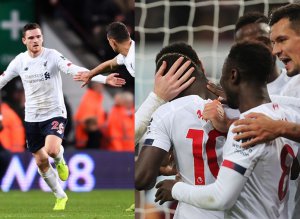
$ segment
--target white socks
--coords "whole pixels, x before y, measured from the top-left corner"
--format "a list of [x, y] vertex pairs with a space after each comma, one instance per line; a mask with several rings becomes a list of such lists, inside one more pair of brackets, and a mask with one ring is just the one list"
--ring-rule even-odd
[[49, 164], [50, 166], [47, 172], [43, 173], [41, 172], [39, 168], [38, 169], [39, 174], [43, 177], [44, 180], [53, 192], [57, 199], [58, 198], [63, 198], [67, 197], [66, 193], [63, 190], [60, 184], [59, 185], [58, 177], [55, 171], [51, 165], [52, 164]]
[[60, 145], [60, 150], [56, 157], [55, 156], [54, 161], [56, 165], [62, 160], [64, 161], [63, 155], [64, 151], [64, 149], [62, 145]]

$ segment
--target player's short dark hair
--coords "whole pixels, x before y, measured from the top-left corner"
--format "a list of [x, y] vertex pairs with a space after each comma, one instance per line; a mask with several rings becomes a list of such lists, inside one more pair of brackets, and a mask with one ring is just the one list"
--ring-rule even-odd
[[292, 3], [275, 9], [271, 12], [269, 25], [272, 26], [280, 20], [284, 18], [288, 18], [291, 23], [291, 28], [296, 32], [300, 34], [300, 3]]
[[30, 30], [39, 29], [41, 30], [41, 28], [39, 24], [35, 23], [30, 23], [26, 24], [23, 28], [22, 35], [24, 38], [25, 36], [26, 31]]
[[120, 22], [112, 22], [114, 23], [110, 23], [107, 28], [107, 37], [115, 40], [119, 43], [121, 43], [130, 39], [130, 36], [128, 31], [126, 25]]
[[231, 68], [235, 68], [239, 71], [241, 76], [241, 80], [249, 82], [254, 82], [260, 84], [266, 84], [269, 77], [274, 68], [273, 61], [273, 57], [271, 51], [267, 46], [260, 42], [256, 41], [243, 41], [233, 45], [231, 49], [227, 58], [227, 65]]
[[178, 42], [169, 45], [165, 47], [157, 54], [155, 62], [156, 62], [156, 72], [159, 68], [165, 60], [167, 64], [167, 68], [164, 72], [165, 75], [171, 67], [179, 57], [184, 57], [183, 63], [189, 60], [192, 62], [190, 66], [195, 68], [195, 70], [190, 77], [194, 77], [203, 79], [207, 80], [203, 71], [201, 62], [200, 61], [197, 54], [193, 48], [189, 45], [183, 42]]
[[268, 24], [268, 19], [263, 13], [254, 11], [256, 12], [250, 12], [245, 14], [238, 19], [235, 25], [235, 28], [234, 33], [236, 34], [237, 31], [241, 28], [249, 24], [256, 23], [264, 23]]

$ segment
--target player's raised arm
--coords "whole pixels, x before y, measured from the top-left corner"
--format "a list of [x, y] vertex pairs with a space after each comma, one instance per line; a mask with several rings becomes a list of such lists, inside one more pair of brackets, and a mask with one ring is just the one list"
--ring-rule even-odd
[[58, 51], [54, 50], [53, 54], [53, 58], [57, 64], [58, 67], [60, 71], [66, 74], [76, 75], [79, 72], [89, 71], [88, 69], [80, 66], [78, 66], [74, 64], [69, 60], [66, 58], [61, 54]]
[[75, 75], [73, 77], [74, 80], [77, 81], [81, 81], [83, 82], [81, 86], [82, 87], [83, 87], [89, 83], [91, 81], [93, 81], [98, 82], [103, 84], [107, 84], [114, 87], [121, 87], [126, 83], [125, 79], [116, 76], [120, 75], [117, 73], [112, 73], [107, 76], [99, 75], [96, 76], [92, 78], [90, 77], [90, 73], [89, 71], [85, 71], [83, 72], [79, 72]]
[[165, 61], [162, 64], [155, 75], [154, 88], [153, 92], [150, 93], [146, 99], [139, 108], [135, 114], [135, 142], [137, 143], [144, 134], [149, 123], [151, 116], [156, 109], [163, 104], [172, 99], [176, 97], [180, 93], [194, 82], [195, 77], [189, 78], [195, 69], [192, 67], [189, 68], [191, 61], [187, 61], [182, 65], [183, 57], [179, 57], [174, 63], [166, 74], [164, 74], [167, 64]]
[[91, 70], [89, 76], [90, 79], [97, 75], [105, 73], [110, 72], [116, 69], [118, 65], [116, 59], [117, 58], [113, 58], [113, 59], [106, 61], [100, 64]]

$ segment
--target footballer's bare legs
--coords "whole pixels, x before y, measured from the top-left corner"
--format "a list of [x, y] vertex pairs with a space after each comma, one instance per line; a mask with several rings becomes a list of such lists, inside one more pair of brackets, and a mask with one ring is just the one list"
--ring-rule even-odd
[[68, 178], [69, 172], [68, 168], [63, 158], [63, 148], [61, 145], [62, 140], [58, 137], [54, 135], [48, 135], [46, 138], [44, 147], [38, 151], [44, 158], [47, 157], [48, 165], [49, 166], [47, 172], [39, 171], [40, 174], [51, 189], [56, 197], [56, 202], [54, 206], [53, 210], [64, 210], [67, 202], [68, 198], [66, 194], [63, 190], [58, 180], [57, 174], [53, 168], [49, 163], [48, 158], [50, 156], [54, 158], [55, 164], [58, 172], [61, 179], [65, 181]]
[[49, 135], [46, 137], [45, 144], [45, 149], [47, 152], [49, 156], [53, 158], [58, 172], [59, 177], [62, 181], [66, 181], [69, 175], [69, 171], [65, 161], [63, 157], [64, 149], [62, 145], [61, 146], [62, 140], [62, 139], [54, 135]]
[[38, 167], [38, 171], [39, 173], [50, 188], [53, 192], [56, 197], [59, 198], [65, 198], [67, 197], [60, 184], [59, 184], [57, 175], [52, 167], [49, 162], [48, 157], [49, 157], [44, 147], [41, 148], [41, 149], [34, 153], [33, 154], [34, 157], [37, 165]]

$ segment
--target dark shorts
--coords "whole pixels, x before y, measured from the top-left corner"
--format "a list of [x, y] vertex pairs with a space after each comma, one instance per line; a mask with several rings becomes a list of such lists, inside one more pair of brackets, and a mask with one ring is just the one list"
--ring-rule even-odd
[[50, 135], [54, 135], [59, 137], [63, 140], [65, 127], [67, 123], [67, 119], [62, 117], [57, 117], [41, 122], [25, 122], [26, 139], [27, 147], [30, 152], [34, 153], [44, 146], [45, 144], [45, 140], [46, 136]]

